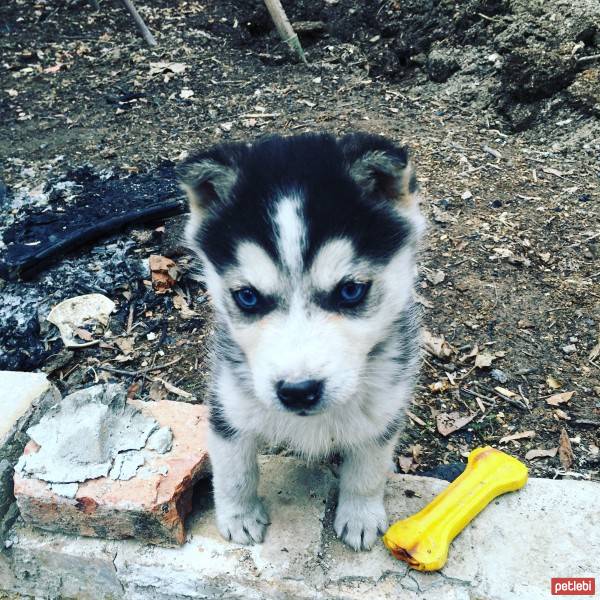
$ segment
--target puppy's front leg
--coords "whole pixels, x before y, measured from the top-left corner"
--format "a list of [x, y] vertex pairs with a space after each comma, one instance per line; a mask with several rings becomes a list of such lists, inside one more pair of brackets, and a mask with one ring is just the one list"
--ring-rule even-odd
[[244, 544], [258, 543], [263, 541], [269, 518], [257, 493], [259, 478], [256, 441], [253, 436], [239, 435], [229, 438], [224, 437], [210, 429], [208, 439], [208, 447], [212, 465], [214, 494], [217, 526], [221, 534], [225, 539]]
[[334, 525], [336, 533], [340, 539], [357, 551], [370, 549], [377, 537], [385, 532], [388, 523], [383, 501], [386, 474], [390, 467], [394, 443], [388, 443], [382, 446], [377, 444], [350, 450], [344, 453], [344, 459], [340, 474], [340, 486], [338, 503]]

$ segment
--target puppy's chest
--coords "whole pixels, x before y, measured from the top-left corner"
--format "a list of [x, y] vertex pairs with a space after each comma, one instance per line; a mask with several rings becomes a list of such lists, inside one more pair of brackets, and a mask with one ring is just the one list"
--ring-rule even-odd
[[247, 425], [252, 427], [256, 433], [268, 443], [288, 445], [294, 451], [304, 455], [313, 456], [325, 455], [352, 446], [374, 440], [385, 426], [386, 419], [384, 415], [367, 415], [357, 409], [354, 413], [340, 411], [340, 414], [328, 414], [306, 417], [291, 416], [281, 412], [262, 416], [256, 415], [253, 419], [247, 420]]

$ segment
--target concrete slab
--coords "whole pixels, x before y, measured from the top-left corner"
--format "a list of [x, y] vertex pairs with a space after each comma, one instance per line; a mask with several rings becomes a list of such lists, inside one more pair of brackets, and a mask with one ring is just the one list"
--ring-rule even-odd
[[[204, 598], [287, 599], [477, 600], [550, 600], [550, 577], [599, 576], [600, 567], [600, 512], [598, 508], [600, 482], [531, 480], [522, 491], [497, 498], [454, 542], [447, 565], [440, 573], [418, 573], [392, 558], [380, 543], [369, 553], [354, 553], [334, 538], [332, 527], [336, 482], [327, 466], [308, 466], [293, 458], [263, 457], [261, 490], [271, 511], [272, 525], [263, 546], [245, 547], [222, 541], [215, 528], [213, 511], [206, 495], [200, 494], [201, 508], [188, 522], [188, 541], [180, 548], [169, 549], [147, 546], [131, 541], [108, 542], [47, 533], [21, 525], [12, 530], [16, 540], [6, 552], [15, 580], [0, 584], [10, 590], [35, 595], [48, 588], [56, 597], [71, 598], [77, 581], [79, 598], [119, 598], [153, 600]], [[391, 517], [400, 519], [419, 510], [448, 484], [440, 480], [395, 474], [388, 484], [386, 500]]]
[[4, 445], [6, 438], [17, 424], [30, 410], [52, 387], [44, 373], [30, 373], [11, 371], [0, 371], [0, 427], [0, 448]]
[[47, 379], [45, 374], [24, 372], [0, 371], [0, 547], [3, 543], [6, 532], [14, 521], [16, 510], [13, 506], [14, 501], [12, 476], [14, 467], [28, 440], [26, 429], [36, 423], [47, 408], [60, 400], [60, 393]]

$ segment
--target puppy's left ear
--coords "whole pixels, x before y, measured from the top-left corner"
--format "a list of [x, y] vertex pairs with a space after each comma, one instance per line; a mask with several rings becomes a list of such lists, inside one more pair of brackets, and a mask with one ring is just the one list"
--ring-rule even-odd
[[354, 179], [366, 196], [395, 203], [399, 208], [411, 210], [417, 208], [417, 182], [415, 173], [409, 158], [408, 148], [397, 146], [382, 136], [360, 133], [345, 135], [340, 139], [340, 143], [350, 176]]

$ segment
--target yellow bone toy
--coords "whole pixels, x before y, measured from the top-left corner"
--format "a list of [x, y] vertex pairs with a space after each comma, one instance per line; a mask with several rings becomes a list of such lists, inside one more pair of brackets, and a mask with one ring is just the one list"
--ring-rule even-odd
[[474, 517], [496, 497], [509, 491], [514, 491], [524, 486], [528, 477], [527, 467], [514, 458], [490, 446], [473, 450], [469, 455], [466, 470], [428, 505], [415, 515], [392, 524], [383, 537], [384, 543], [396, 558], [406, 561], [413, 568], [423, 571], [431, 571], [441, 569], [446, 562], [450, 543]]

